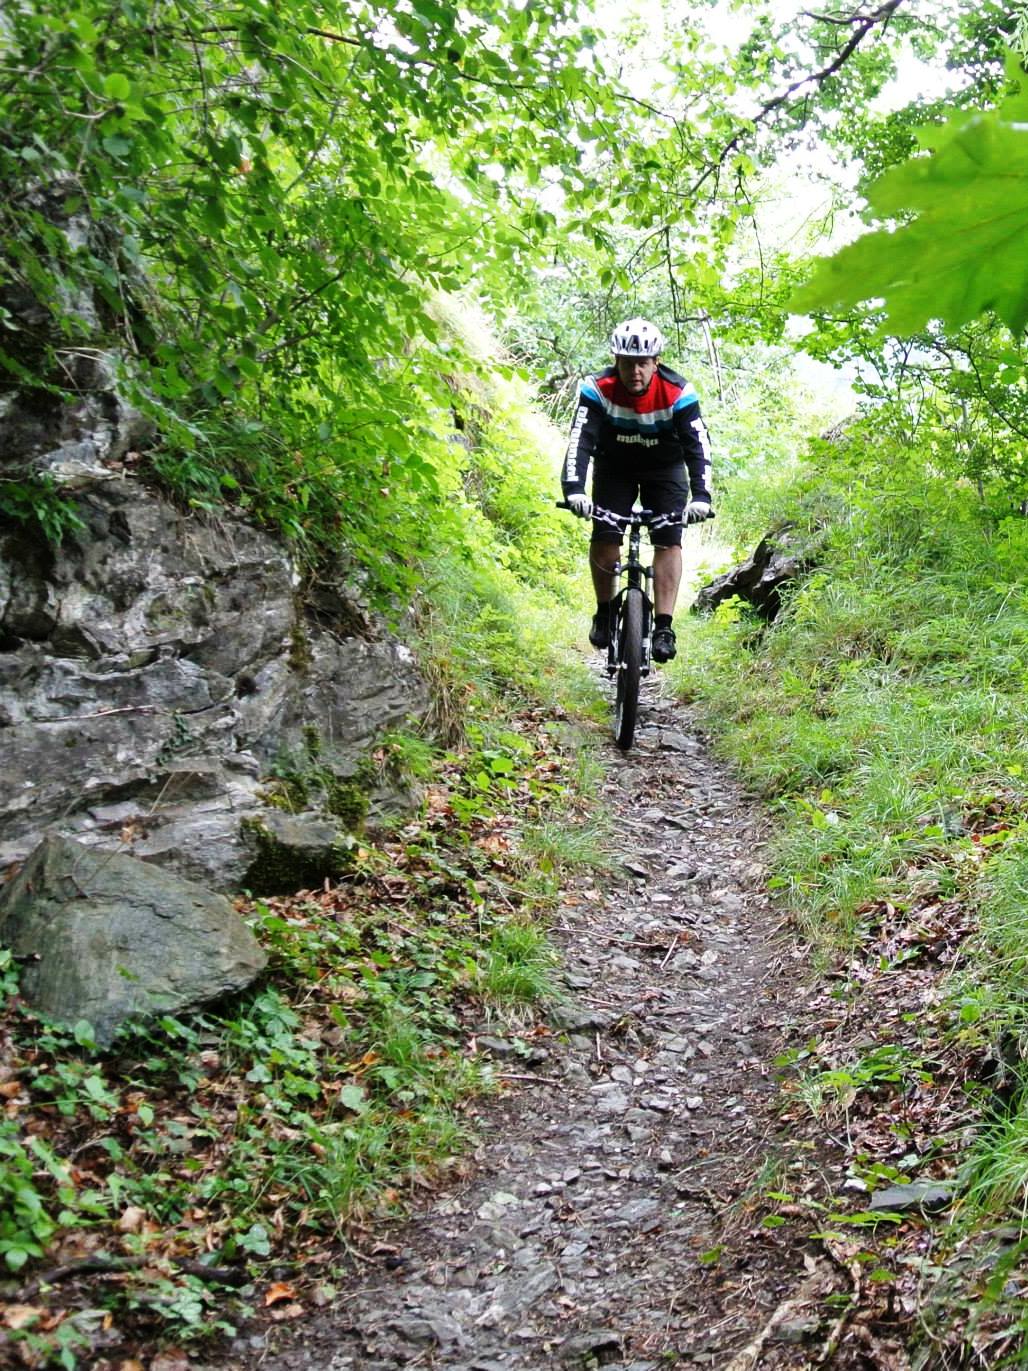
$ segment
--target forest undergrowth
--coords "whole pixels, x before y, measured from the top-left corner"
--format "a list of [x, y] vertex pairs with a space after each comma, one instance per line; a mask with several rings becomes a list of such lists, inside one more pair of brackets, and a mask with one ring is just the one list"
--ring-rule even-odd
[[758, 1189], [763, 1224], [825, 1247], [846, 1276], [837, 1329], [885, 1365], [903, 1365], [908, 1347], [915, 1367], [1026, 1365], [1028, 1228], [1023, 1200], [1028, 1174], [1025, 954], [1028, 931], [1028, 749], [1024, 705], [1028, 602], [1023, 580], [1028, 523], [1000, 494], [983, 503], [969, 486], [889, 444], [865, 421], [833, 448], [818, 447], [816, 477], [800, 478], [776, 510], [824, 537], [817, 567], [794, 586], [777, 621], [766, 625], [733, 602], [691, 628], [676, 676], [722, 754], [769, 803], [775, 828], [771, 882], [796, 945], [789, 952], [799, 983], [794, 1046], [782, 1060], [781, 1139], [788, 1161]]
[[16, 966], [4, 952], [0, 1144], [3, 1224], [0, 1243], [8, 1270], [0, 1346], [21, 1366], [142, 1366], [162, 1346], [171, 1363], [198, 1342], [227, 1333], [256, 1306], [275, 1322], [296, 1319], [332, 1299], [334, 1273], [353, 1251], [381, 1247], [383, 1223], [459, 1172], [475, 1123], [475, 1098], [508, 1088], [528, 1066], [495, 1063], [476, 1040], [516, 1020], [530, 1041], [535, 1012], [557, 993], [545, 927], [562, 872], [603, 858], [600, 836], [581, 796], [591, 764], [552, 709], [524, 708], [503, 724], [469, 724], [463, 748], [440, 755], [403, 738], [393, 743], [421, 771], [421, 813], [364, 841], [345, 880], [287, 897], [237, 902], [270, 957], [260, 983], [230, 1003], [121, 1034], [111, 1050], [97, 1051], [86, 1022], [68, 1030], [42, 1020], [18, 1000]]
[[[418, 648], [434, 697], [432, 736], [383, 739], [378, 762], [434, 775], [416, 819], [367, 841], [343, 886], [241, 908], [274, 953], [267, 978], [227, 1012], [169, 1021], [100, 1055], [85, 1023], [70, 1032], [29, 1020], [17, 998], [17, 965], [0, 949], [5, 1058], [0, 1073], [0, 1253], [7, 1278], [2, 1337], [27, 1367], [113, 1357], [131, 1371], [143, 1340], [185, 1345], [221, 1321], [218, 1283], [286, 1319], [330, 1293], [334, 1252], [449, 1166], [476, 1091], [500, 1087], [472, 1047], [478, 1026], [550, 993], [543, 920], [562, 864], [597, 860], [578, 745], [543, 721], [595, 708], [594, 687], [565, 651], [580, 531], [553, 510], [555, 443], [531, 406], [548, 398], [564, 422], [581, 372], [601, 365], [612, 325], [637, 312], [663, 321], [716, 434], [719, 527], [759, 537], [761, 510], [819, 527], [825, 552], [771, 629], [729, 609], [684, 641], [677, 677], [728, 760], [769, 802], [778, 828], [774, 884], [802, 939], [811, 1030], [784, 1070], [785, 1122], [819, 1158], [837, 1149], [814, 1183], [767, 1188], [766, 1223], [828, 1234], [852, 1288], [837, 1328], [887, 1340], [919, 1325], [924, 1366], [1028, 1363], [1021, 1300], [1028, 1164], [1024, 906], [1028, 893], [1028, 758], [1022, 702], [1028, 629], [1024, 350], [1025, 14], [994, 2], [783, 16], [754, 0], [725, 41], [695, 7], [687, 25], [598, 24], [550, 0], [300, 5], [21, 1], [0, 14], [0, 417], [32, 440], [0, 461], [0, 523], [54, 545], [80, 528], [76, 490], [35, 431], [36, 416], [86, 405], [143, 419], [103, 475], [154, 480], [185, 509], [232, 511], [281, 537], [302, 577], [340, 574]], [[785, 353], [799, 336], [808, 354], [855, 374], [873, 417], [819, 448], [804, 488], [778, 499], [800, 432], [815, 427]], [[914, 1175], [948, 1183], [953, 1196], [942, 1218], [867, 1218], [866, 1191]], [[811, 277], [810, 255], [857, 206], [858, 195], [882, 221]], [[829, 1203], [833, 1176], [855, 1205]]]

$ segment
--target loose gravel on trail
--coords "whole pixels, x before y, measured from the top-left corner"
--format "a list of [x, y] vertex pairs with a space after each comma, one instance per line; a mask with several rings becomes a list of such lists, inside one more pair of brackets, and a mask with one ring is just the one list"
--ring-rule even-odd
[[646, 1368], [688, 1363], [738, 1371], [755, 1366], [811, 1365], [790, 1358], [787, 1296], [812, 1278], [811, 1268], [754, 1232], [742, 1260], [721, 1264], [717, 1246], [727, 1217], [745, 1212], [745, 1195], [768, 1155], [774, 1088], [772, 1068], [788, 978], [774, 957], [761, 857], [765, 818], [690, 732], [682, 708], [646, 683], [637, 744], [626, 756], [611, 746], [603, 797], [622, 836], [623, 867], [570, 889], [552, 934], [563, 952], [567, 1000], [551, 1017], [553, 1033], [522, 1038], [492, 1027], [478, 1041], [513, 1079], [508, 1094], [486, 1104], [471, 1179], [442, 1193], [415, 1219], [386, 1233], [381, 1247], [327, 1308], [285, 1327], [240, 1335], [225, 1366], [270, 1371], [380, 1371], [401, 1366], [487, 1371], [556, 1366]]

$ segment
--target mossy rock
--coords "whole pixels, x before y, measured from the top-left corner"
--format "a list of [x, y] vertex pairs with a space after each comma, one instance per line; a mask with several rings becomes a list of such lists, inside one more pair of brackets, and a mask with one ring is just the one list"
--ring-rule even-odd
[[339, 819], [348, 832], [359, 832], [367, 815], [369, 804], [369, 797], [367, 791], [358, 779], [345, 779], [333, 776], [322, 781], [328, 811]]
[[322, 739], [316, 728], [308, 724], [303, 730], [303, 755], [280, 764], [265, 793], [266, 802], [278, 810], [295, 815], [318, 809], [335, 816], [348, 833], [355, 834], [362, 829], [369, 807], [369, 790], [375, 779], [375, 765], [369, 757], [362, 758], [353, 775], [342, 775], [322, 760]]
[[321, 886], [326, 879], [337, 879], [352, 867], [355, 838], [326, 816], [312, 813], [293, 815], [270, 809], [259, 818], [247, 818], [242, 821], [241, 831], [255, 854], [240, 884], [256, 896], [280, 895]]

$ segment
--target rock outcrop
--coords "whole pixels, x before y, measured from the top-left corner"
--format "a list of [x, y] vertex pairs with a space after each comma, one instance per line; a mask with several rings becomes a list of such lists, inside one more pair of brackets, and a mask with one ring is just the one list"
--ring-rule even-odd
[[[381, 732], [425, 717], [428, 695], [409, 651], [363, 609], [344, 558], [309, 587], [281, 543], [226, 511], [218, 517], [181, 509], [138, 478], [140, 448], [153, 440], [152, 424], [119, 392], [120, 358], [150, 336], [137, 300], [147, 298], [145, 284], [86, 206], [73, 177], [57, 175], [25, 192], [46, 233], [38, 250], [65, 284], [56, 305], [15, 279], [0, 284], [0, 312], [15, 322], [8, 335], [17, 354], [17, 381], [0, 382], [0, 793], [0, 872], [32, 851], [45, 833], [60, 833], [92, 846], [129, 852], [225, 891], [283, 864], [270, 846], [294, 846], [301, 869], [314, 874], [319, 850], [335, 862], [345, 845], [323, 840], [323, 826], [352, 833], [369, 801], [387, 806], [404, 797], [369, 773], [367, 751]], [[76, 502], [59, 545], [16, 517], [20, 489], [26, 506], [45, 489]], [[73, 265], [85, 253], [109, 262], [122, 284], [123, 309], [117, 312]], [[269, 801], [306, 816], [282, 836]], [[275, 772], [289, 776], [289, 785], [274, 787]], [[360, 780], [360, 803], [346, 791]]]
[[315, 739], [319, 772], [344, 779], [356, 776], [379, 733], [425, 717], [428, 695], [409, 650], [374, 623], [336, 577], [307, 602], [288, 554], [275, 540], [238, 519], [185, 513], [129, 475], [89, 480], [78, 492], [82, 526], [55, 549], [15, 524], [0, 530], [0, 869], [30, 853], [44, 833], [54, 831], [165, 864], [218, 890], [234, 890], [256, 857], [255, 842], [241, 821], [267, 812], [268, 777], [278, 767], [302, 767]]
[[781, 609], [783, 590], [816, 564], [821, 541], [819, 536], [798, 528], [794, 523], [786, 523], [771, 531], [763, 538], [750, 558], [739, 566], [699, 590], [692, 608], [697, 613], [711, 613], [718, 605], [735, 597], [747, 601], [761, 618], [771, 622]]
[[0, 939], [22, 963], [19, 991], [29, 1005], [66, 1025], [89, 1021], [96, 1044], [107, 1047], [125, 1022], [190, 1010], [247, 987], [265, 966], [266, 956], [227, 899], [159, 868], [116, 853], [95, 853], [68, 839], [49, 837], [39, 846], [17, 875], [0, 893]]

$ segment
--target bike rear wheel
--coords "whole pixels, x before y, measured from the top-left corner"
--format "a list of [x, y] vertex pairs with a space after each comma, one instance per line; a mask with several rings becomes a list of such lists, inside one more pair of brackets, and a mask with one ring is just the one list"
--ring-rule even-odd
[[643, 595], [640, 589], [630, 588], [624, 593], [618, 630], [618, 666], [615, 703], [614, 734], [617, 745], [625, 750], [632, 746], [636, 726], [643, 652]]

